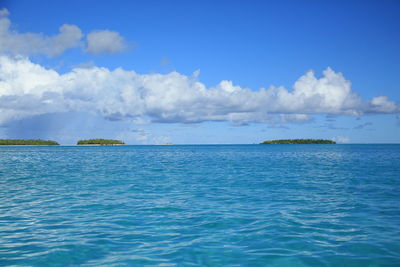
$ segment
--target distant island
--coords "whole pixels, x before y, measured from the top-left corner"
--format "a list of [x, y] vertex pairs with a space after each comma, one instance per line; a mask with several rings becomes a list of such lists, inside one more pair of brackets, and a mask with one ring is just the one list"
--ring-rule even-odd
[[337, 143], [331, 140], [317, 139], [280, 139], [282, 140], [277, 140], [265, 141], [259, 144], [335, 144]]
[[110, 139], [90, 139], [86, 140], [81, 140], [77, 142], [77, 145], [123, 145], [125, 144], [123, 141]]
[[0, 139], [0, 145], [7, 146], [7, 145], [11, 146], [22, 145], [43, 145], [48, 146], [59, 145], [59, 143], [55, 141], [49, 140], [32, 139], [28, 140], [18, 139]]

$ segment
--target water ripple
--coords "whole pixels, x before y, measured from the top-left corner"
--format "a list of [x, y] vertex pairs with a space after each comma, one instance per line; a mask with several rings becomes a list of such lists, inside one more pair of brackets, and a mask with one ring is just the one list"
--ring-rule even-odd
[[0, 147], [0, 266], [156, 266], [400, 266], [400, 145], [279, 145], [273, 146], [239, 145], [233, 146], [140, 146], [96, 147]]

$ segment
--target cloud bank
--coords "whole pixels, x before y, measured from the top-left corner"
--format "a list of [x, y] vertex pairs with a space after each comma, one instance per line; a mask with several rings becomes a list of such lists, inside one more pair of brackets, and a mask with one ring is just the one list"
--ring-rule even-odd
[[4, 8], [0, 10], [0, 52], [4, 53], [24, 55], [44, 54], [50, 57], [58, 56], [69, 49], [85, 46], [84, 51], [92, 54], [115, 53], [123, 52], [127, 47], [125, 39], [117, 32], [105, 30], [91, 32], [86, 36], [86, 40], [82, 41], [84, 35], [79, 27], [75, 25], [67, 24], [62, 25], [59, 29], [59, 33], [54, 36], [48, 36], [37, 33], [19, 33], [12, 30], [12, 25], [10, 19], [8, 18], [9, 14], [8, 10]]
[[317, 114], [350, 115], [359, 116], [367, 114], [398, 113], [400, 109], [398, 104], [391, 101], [385, 96], [379, 96], [365, 102], [351, 89], [351, 84], [343, 75], [328, 68], [324, 71], [322, 77], [317, 78], [311, 70], [298, 79], [291, 90], [281, 87], [260, 88], [256, 91], [235, 85], [230, 81], [221, 81], [218, 85], [208, 88], [198, 80], [198, 71], [189, 76], [174, 72], [167, 74], [141, 74], [119, 68], [114, 70], [96, 67], [88, 68], [76, 68], [66, 74], [60, 74], [54, 70], [45, 68], [30, 61], [27, 57], [2, 55], [0, 59], [0, 124], [36, 115], [64, 112], [86, 112], [99, 115], [112, 120], [121, 120], [126, 119], [167, 123], [177, 122], [182, 123], [192, 123], [208, 121], [231, 121], [236, 124], [246, 124], [254, 122], [299, 122], [311, 120], [310, 115]]

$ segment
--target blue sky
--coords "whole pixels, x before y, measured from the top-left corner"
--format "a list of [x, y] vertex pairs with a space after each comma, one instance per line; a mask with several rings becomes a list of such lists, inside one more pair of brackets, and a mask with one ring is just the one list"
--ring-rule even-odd
[[14, 1], [0, 1], [1, 17], [0, 36], [0, 138], [52, 138], [64, 144], [74, 144], [78, 139], [91, 137], [120, 138], [131, 144], [184, 143], [256, 143], [268, 139], [291, 138], [323, 138], [352, 143], [400, 143], [399, 89], [400, 69], [399, 1], [116, 1]]

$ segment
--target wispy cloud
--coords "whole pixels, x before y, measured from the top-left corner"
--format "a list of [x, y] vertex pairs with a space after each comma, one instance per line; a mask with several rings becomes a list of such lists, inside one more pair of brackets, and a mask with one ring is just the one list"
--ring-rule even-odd
[[35, 115], [59, 112], [84, 112], [95, 113], [109, 119], [116, 120], [125, 119], [166, 123], [193, 123], [207, 121], [231, 121], [237, 124], [243, 124], [255, 122], [271, 122], [275, 123], [294, 122], [306, 122], [312, 120], [312, 114], [349, 115], [361, 116], [365, 114], [399, 113], [399, 105], [384, 96], [379, 96], [365, 102], [351, 89], [351, 84], [343, 75], [328, 68], [324, 71], [322, 77], [317, 78], [311, 70], [298, 79], [291, 90], [281, 87], [260, 88], [256, 91], [236, 85], [231, 81], [222, 81], [216, 86], [208, 88], [198, 80], [198, 72], [188, 76], [175, 72], [167, 74], [139, 74], [119, 68], [112, 71], [106, 68], [93, 67], [89, 68], [76, 68], [66, 74], [60, 74], [54, 70], [45, 68], [32, 62], [28, 58], [19, 56], [0, 56], [0, 123]]
[[149, 141], [149, 137], [150, 139], [151, 134], [150, 132], [140, 128], [139, 129], [135, 129], [131, 130], [132, 135], [133, 135], [136, 140], [137, 141], [143, 144], [147, 144]]
[[163, 66], [170, 65], [171, 63], [171, 62], [168, 57], [163, 57], [160, 62], [160, 65]]
[[367, 123], [360, 124], [354, 127], [354, 129], [363, 129], [368, 126], [371, 126], [372, 124], [372, 122], [365, 122]]
[[326, 128], [332, 130], [348, 130], [349, 128], [337, 126], [335, 124], [331, 123], [326, 123], [320, 126], [317, 126], [321, 128]]
[[330, 122], [336, 122], [336, 120], [337, 116], [328, 114], [328, 115], [325, 116], [325, 121]]
[[270, 129], [290, 129], [290, 128], [284, 125], [278, 124], [279, 125], [271, 124], [273, 125], [268, 125], [267, 128]]
[[400, 115], [396, 115], [397, 125], [400, 126]]

